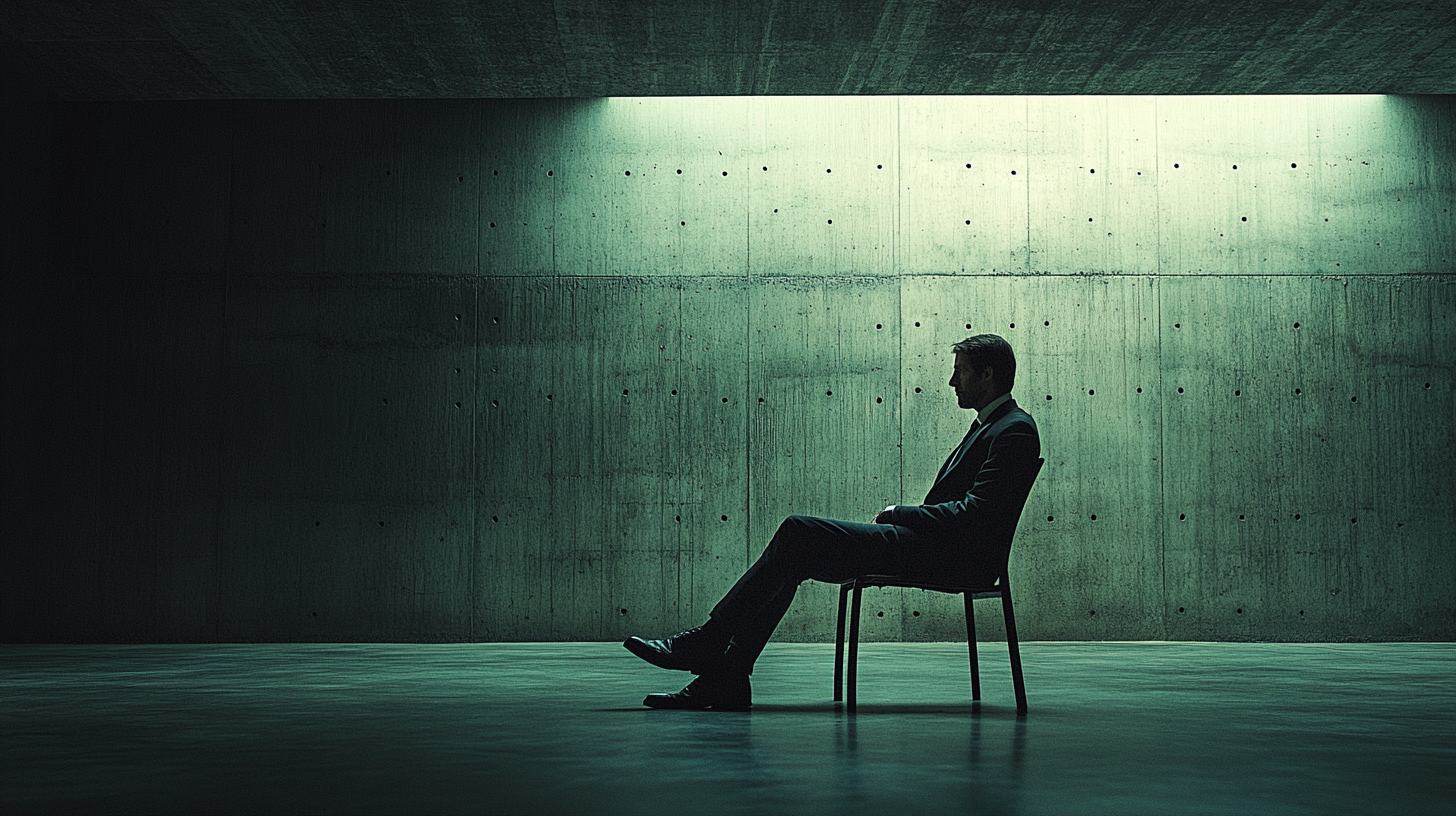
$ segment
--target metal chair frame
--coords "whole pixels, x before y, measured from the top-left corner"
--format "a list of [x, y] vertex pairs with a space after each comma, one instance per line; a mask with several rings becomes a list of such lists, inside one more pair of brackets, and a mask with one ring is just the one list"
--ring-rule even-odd
[[[993, 584], [947, 584], [931, 579], [922, 580], [914, 577], [879, 575], [862, 575], [841, 584], [839, 597], [834, 682], [834, 702], [844, 701], [848, 711], [855, 711], [857, 706], [857, 664], [862, 597], [864, 587], [900, 587], [963, 595], [966, 619], [972, 699], [977, 704], [981, 699], [980, 677], [973, 601], [977, 599], [999, 597], [1002, 603], [1017, 710], [1019, 714], [1027, 713], [1027, 702], [1008, 571], [1004, 562], [999, 575]], [[848, 662], [848, 699], [844, 700], [846, 622], [847, 602], [852, 591], [853, 597], [850, 615]], [[1018, 522], [1031, 488], [1045, 460], [1039, 459], [1029, 481], [1018, 512]]]

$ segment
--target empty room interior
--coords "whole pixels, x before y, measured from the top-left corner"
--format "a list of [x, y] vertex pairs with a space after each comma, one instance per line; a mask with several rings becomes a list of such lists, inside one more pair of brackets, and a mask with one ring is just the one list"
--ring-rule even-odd
[[[7, 813], [1449, 813], [1456, 799], [1456, 14], [1447, 4], [1319, 1], [1213, 3], [808, 0], [801, 2], [11, 2], [0, 12], [0, 138], [3, 142], [3, 543], [0, 543], [0, 807]], [[792, 602], [755, 642], [728, 595], [782, 565]], [[871, 568], [927, 550], [985, 568]], [[958, 344], [993, 334], [1015, 363]], [[799, 516], [845, 522], [817, 539]]]

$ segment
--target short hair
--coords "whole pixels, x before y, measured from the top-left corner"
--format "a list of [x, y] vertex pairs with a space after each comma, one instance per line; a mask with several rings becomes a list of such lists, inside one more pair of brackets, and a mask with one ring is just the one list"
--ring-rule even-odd
[[996, 384], [1006, 392], [1010, 392], [1014, 384], [1016, 365], [1014, 354], [1011, 345], [1003, 338], [994, 334], [982, 334], [966, 338], [952, 346], [953, 352], [966, 354], [969, 362], [975, 372], [979, 372], [988, 366], [993, 367]]

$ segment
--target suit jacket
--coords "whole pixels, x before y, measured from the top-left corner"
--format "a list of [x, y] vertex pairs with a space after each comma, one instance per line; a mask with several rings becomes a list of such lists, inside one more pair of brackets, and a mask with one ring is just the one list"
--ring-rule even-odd
[[945, 543], [953, 557], [948, 567], [974, 570], [999, 569], [1004, 562], [1040, 455], [1039, 434], [1034, 420], [1010, 398], [981, 423], [974, 425], [943, 465], [922, 505], [898, 505], [890, 512], [888, 521]]

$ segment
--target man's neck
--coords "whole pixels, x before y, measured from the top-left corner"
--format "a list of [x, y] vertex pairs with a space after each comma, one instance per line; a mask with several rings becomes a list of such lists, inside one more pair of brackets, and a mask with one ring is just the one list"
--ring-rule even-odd
[[984, 423], [992, 412], [1010, 399], [1010, 392], [1006, 392], [992, 400], [984, 406], [977, 410], [977, 420]]

